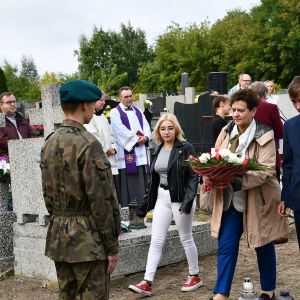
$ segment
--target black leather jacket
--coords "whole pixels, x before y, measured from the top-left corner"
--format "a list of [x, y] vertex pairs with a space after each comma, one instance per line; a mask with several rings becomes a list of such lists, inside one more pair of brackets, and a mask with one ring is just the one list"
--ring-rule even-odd
[[[189, 155], [195, 156], [195, 152], [193, 147], [190, 143], [177, 140], [175, 140], [173, 148], [171, 152], [168, 164], [168, 184], [171, 200], [171, 202], [183, 202], [179, 210], [188, 213], [190, 213], [196, 195], [198, 183], [198, 175], [194, 173], [190, 167], [185, 162]], [[137, 209], [137, 216], [144, 217], [147, 213], [147, 212], [154, 208], [157, 198], [158, 190], [160, 182], [160, 178], [159, 174], [155, 172], [154, 167], [157, 157], [163, 145], [161, 143], [152, 155], [152, 159], [150, 169], [150, 175], [148, 179], [145, 196]]]

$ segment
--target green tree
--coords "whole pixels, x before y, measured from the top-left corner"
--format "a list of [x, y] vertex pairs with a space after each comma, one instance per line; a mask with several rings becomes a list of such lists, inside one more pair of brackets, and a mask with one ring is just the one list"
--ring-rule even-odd
[[23, 89], [22, 82], [20, 82], [18, 75], [18, 67], [16, 66], [12, 66], [9, 62], [5, 60], [4, 62], [3, 69], [6, 78], [8, 89], [9, 91], [13, 92], [17, 99], [19, 99], [23, 92]]
[[8, 89], [5, 76], [4, 72], [0, 66], [0, 95], [3, 92], [8, 91]]
[[39, 75], [34, 61], [32, 57], [22, 56], [21, 61], [21, 65], [20, 76], [25, 78], [30, 82], [37, 82], [39, 79]]
[[189, 73], [189, 80], [190, 86], [194, 86], [198, 90], [203, 90], [206, 86], [206, 73], [210, 70], [208, 62], [207, 40], [209, 32], [209, 24], [204, 22], [198, 26], [193, 24], [184, 29], [175, 23], [167, 28], [166, 32], [157, 39], [154, 51], [155, 55], [154, 61], [143, 65], [139, 70], [139, 81], [138, 85], [142, 92], [158, 91], [167, 90], [172, 92], [181, 91], [181, 73], [185, 72]]
[[254, 80], [273, 79], [282, 86], [287, 86], [293, 77], [300, 73], [300, 24], [299, 20], [300, 12], [300, 3], [296, 0], [262, 0], [260, 5], [253, 8], [250, 13], [239, 10], [230, 11], [223, 19], [216, 22], [212, 27], [210, 31], [209, 46], [209, 53], [211, 67], [216, 71], [227, 71], [229, 76], [229, 85], [231, 86], [236, 83], [238, 74], [243, 73], [249, 73]]
[[[137, 71], [141, 64], [147, 62], [151, 57], [151, 50], [148, 46], [146, 41], [145, 34], [142, 30], [133, 28], [129, 23], [127, 26], [121, 23], [121, 29], [120, 33], [112, 31], [105, 31], [101, 28], [94, 27], [93, 33], [90, 39], [83, 35], [80, 38], [80, 44], [79, 49], [74, 52], [78, 56], [79, 66], [79, 70], [80, 76], [84, 79], [90, 80], [96, 83], [100, 82], [103, 86], [110, 77], [110, 82], [106, 84], [106, 86], [115, 89], [116, 82], [113, 85], [112, 78], [114, 76], [121, 76], [116, 80], [122, 82], [122, 84], [131, 85], [137, 81]], [[112, 92], [107, 89], [108, 94]]]
[[[299, 75], [300, 71], [300, 2], [297, 0], [262, 0], [261, 5], [252, 9], [251, 14], [255, 22], [256, 27], [251, 38], [254, 43], [250, 51], [254, 51], [256, 63], [255, 66], [255, 73], [258, 78], [269, 79], [273, 79], [277, 82], [286, 87], [295, 75]], [[259, 57], [260, 53], [263, 57]]]
[[250, 33], [254, 25], [254, 23], [249, 14], [244, 11], [238, 10], [234, 10], [227, 13], [227, 14], [222, 20], [218, 20], [215, 24], [212, 25], [209, 35], [209, 42], [208, 46], [209, 56], [209, 62], [211, 71], [226, 71], [228, 74], [228, 80], [229, 86], [236, 84], [238, 75], [242, 73], [248, 73], [253, 76], [253, 67], [252, 65], [253, 57], [251, 57], [253, 54], [249, 48], [252, 41], [250, 37]]
[[77, 73], [70, 74], [64, 73], [60, 73], [50, 72], [46, 71], [42, 76], [40, 82], [40, 84], [62, 84], [66, 82], [71, 80], [80, 79], [79, 74]]

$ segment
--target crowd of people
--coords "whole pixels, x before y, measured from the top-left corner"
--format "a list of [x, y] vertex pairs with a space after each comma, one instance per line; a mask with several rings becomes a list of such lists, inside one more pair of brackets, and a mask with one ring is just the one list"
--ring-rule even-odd
[[[188, 292], [201, 287], [204, 281], [199, 273], [198, 251], [193, 239], [192, 228], [199, 178], [185, 162], [191, 156], [196, 156], [193, 146], [187, 141], [175, 114], [164, 113], [157, 122], [152, 132], [143, 112], [134, 104], [131, 87], [122, 87], [119, 91], [119, 105], [110, 112], [111, 125], [103, 113], [105, 94], [96, 85], [84, 80], [73, 80], [61, 86], [59, 91], [61, 106], [66, 116], [60, 128], [47, 137], [41, 151], [41, 168], [43, 193], [50, 220], [47, 236], [45, 254], [55, 262], [61, 299], [108, 299], [110, 277], [119, 259], [118, 237], [120, 233], [120, 206], [125, 207], [137, 202], [136, 215], [142, 219], [153, 209], [153, 216], [151, 240], [144, 277], [141, 282], [129, 286], [130, 291], [146, 296], [151, 296], [156, 270], [161, 258], [162, 250], [171, 221], [175, 220], [188, 265], [187, 281], [182, 285], [181, 292]], [[300, 248], [300, 140], [297, 130], [300, 126], [300, 115], [290, 119], [283, 125], [274, 95], [274, 83], [270, 81], [252, 83], [249, 74], [241, 74], [237, 85], [231, 89], [228, 97], [214, 94], [213, 107], [215, 114], [212, 124], [212, 134], [215, 140], [215, 147], [248, 156], [267, 168], [230, 177], [231, 185], [223, 189], [214, 189], [210, 192], [213, 203], [211, 226], [212, 236], [218, 239], [218, 260], [216, 280], [212, 300], [228, 300], [238, 255], [241, 235], [245, 233], [248, 245], [256, 251], [261, 287], [260, 299], [275, 299], [276, 279], [276, 256], [274, 244], [287, 241], [286, 208], [293, 209], [297, 234]], [[11, 139], [35, 137], [27, 120], [16, 112], [16, 99], [10, 92], [0, 94], [0, 108], [5, 117], [5, 126], [0, 128], [0, 155], [8, 155], [7, 141]], [[300, 114], [300, 76], [296, 76], [289, 86], [288, 93], [295, 108]], [[284, 141], [283, 152], [282, 192], [279, 184], [281, 176], [280, 157], [278, 151], [279, 141], [282, 137]], [[149, 158], [147, 147], [151, 139], [157, 145]], [[209, 178], [203, 177], [202, 182], [206, 182]]]

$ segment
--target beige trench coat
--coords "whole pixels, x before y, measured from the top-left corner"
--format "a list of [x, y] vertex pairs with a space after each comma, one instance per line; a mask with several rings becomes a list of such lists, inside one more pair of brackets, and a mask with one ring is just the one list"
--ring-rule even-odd
[[[288, 232], [288, 226], [285, 218], [278, 215], [277, 211], [277, 207], [280, 201], [281, 193], [280, 187], [275, 175], [275, 143], [273, 130], [257, 122], [257, 126], [255, 135], [246, 152], [249, 158], [256, 158], [258, 162], [269, 167], [266, 171], [249, 171], [243, 175], [242, 188], [245, 192], [244, 207], [244, 230], [249, 246], [254, 248], [263, 246], [276, 239], [282, 237], [286, 237]], [[213, 211], [211, 225], [212, 236], [218, 238], [223, 210], [223, 190], [213, 190]], [[229, 141], [228, 125], [223, 128], [216, 142], [216, 148], [227, 148]]]

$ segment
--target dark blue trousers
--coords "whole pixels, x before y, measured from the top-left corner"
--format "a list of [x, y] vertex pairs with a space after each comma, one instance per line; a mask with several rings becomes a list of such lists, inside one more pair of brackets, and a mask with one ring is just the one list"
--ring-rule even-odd
[[296, 230], [298, 241], [299, 249], [300, 251], [300, 211], [294, 211], [295, 223]]
[[[223, 212], [218, 242], [218, 268], [217, 281], [213, 291], [215, 294], [220, 293], [229, 296], [239, 251], [239, 244], [241, 236], [243, 232], [243, 213], [239, 212], [232, 207], [227, 212]], [[255, 248], [257, 256], [257, 260], [260, 274], [261, 289], [265, 291], [270, 291], [275, 290], [276, 284], [276, 259], [274, 243], [272, 242], [259, 248]], [[243, 279], [241, 278], [241, 284]]]

